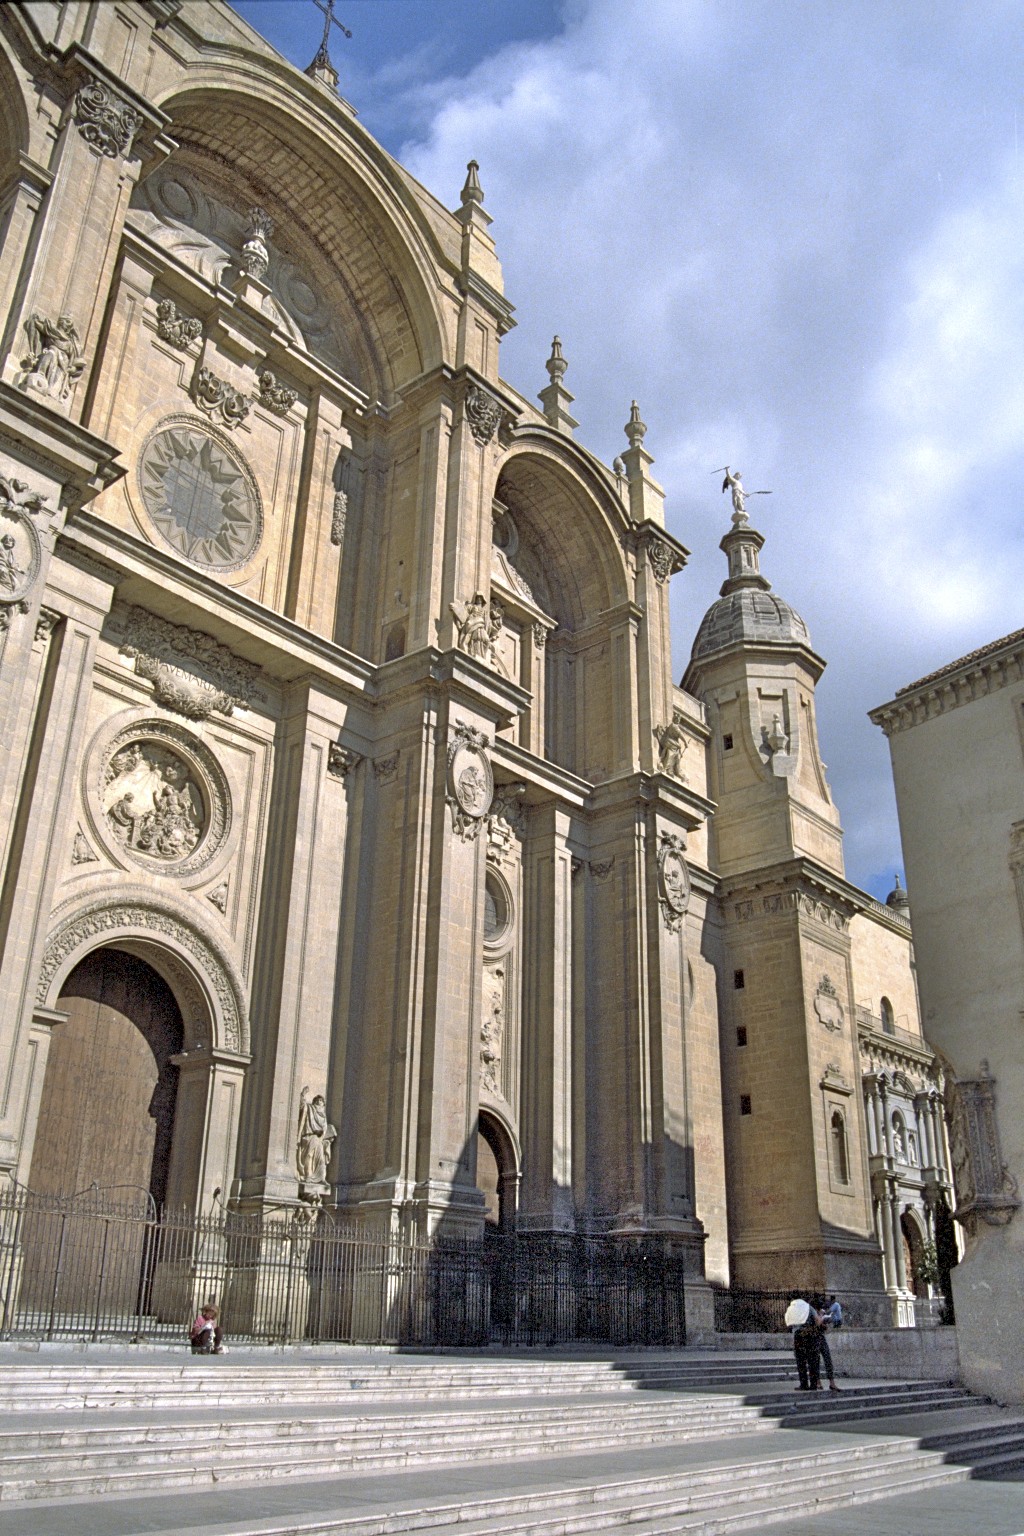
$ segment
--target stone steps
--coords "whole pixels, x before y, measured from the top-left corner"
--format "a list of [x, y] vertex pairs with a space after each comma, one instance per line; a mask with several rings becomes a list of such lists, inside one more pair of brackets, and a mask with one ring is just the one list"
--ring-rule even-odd
[[715, 1362], [621, 1365], [609, 1363], [511, 1365], [488, 1369], [456, 1369], [423, 1364], [401, 1370], [391, 1366], [354, 1372], [331, 1366], [278, 1370], [230, 1364], [226, 1359], [203, 1357], [174, 1366], [147, 1366], [55, 1368], [20, 1365], [0, 1376], [0, 1412], [100, 1410], [137, 1407], [151, 1409], [176, 1408], [195, 1398], [221, 1407], [256, 1402], [285, 1404], [348, 1401], [389, 1402], [447, 1400], [454, 1394], [462, 1398], [556, 1395], [585, 1391], [629, 1393], [789, 1381], [794, 1375], [792, 1367], [774, 1362]]
[[378, 1414], [225, 1420], [179, 1413], [173, 1424], [99, 1414], [99, 1423], [83, 1426], [12, 1424], [0, 1434], [0, 1499], [6, 1502], [156, 1491], [404, 1469], [456, 1462], [463, 1465], [528, 1456], [559, 1457], [583, 1448], [589, 1453], [696, 1441], [762, 1429], [768, 1424], [819, 1425], [954, 1408], [970, 1399], [963, 1392], [922, 1383], [850, 1390], [824, 1404], [793, 1404], [790, 1398], [760, 1394], [755, 1402], [733, 1394], [601, 1401], [579, 1397], [560, 1403]]

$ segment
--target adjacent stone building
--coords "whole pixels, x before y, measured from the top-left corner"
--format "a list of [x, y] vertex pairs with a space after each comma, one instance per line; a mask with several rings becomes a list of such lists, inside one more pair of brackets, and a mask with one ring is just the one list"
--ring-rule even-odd
[[966, 1251], [952, 1278], [962, 1367], [966, 1384], [1001, 1401], [1024, 1401], [1021, 1332], [1022, 1225], [1020, 1187], [1024, 1174], [1024, 1054], [1020, 1045], [1024, 994], [1024, 632], [1018, 631], [954, 662], [904, 689], [870, 716], [889, 738], [909, 889], [912, 894], [924, 1018], [944, 1064], [947, 1116], [957, 1197], [956, 1216], [966, 1235]]
[[823, 666], [797, 613], [769, 590], [736, 475], [724, 594], [703, 620], [681, 688], [671, 677], [668, 585], [688, 553], [669, 532], [638, 407], [630, 411], [623, 454], [610, 468], [577, 443], [557, 337], [537, 407], [500, 376], [500, 340], [513, 323], [475, 163], [451, 212], [373, 141], [342, 98], [325, 54], [302, 75], [219, 2], [129, 0], [107, 5], [32, 3], [0, 10], [3, 337], [0, 358], [0, 718], [2, 1169], [36, 1191], [138, 1190], [175, 1207], [337, 1207], [372, 1230], [479, 1231], [485, 1220], [522, 1230], [665, 1234], [685, 1250], [694, 1281], [840, 1289], [871, 1319], [913, 1296], [913, 1246], [948, 1187], [935, 1062], [920, 1033], [909, 921], [845, 881], [840, 823], [818, 750], [813, 697]]

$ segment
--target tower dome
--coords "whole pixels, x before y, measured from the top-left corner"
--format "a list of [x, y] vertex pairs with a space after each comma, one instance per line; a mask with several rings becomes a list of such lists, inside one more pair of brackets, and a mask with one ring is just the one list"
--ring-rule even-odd
[[729, 561], [729, 574], [717, 600], [709, 608], [698, 629], [691, 653], [691, 663], [720, 652], [742, 644], [812, 648], [809, 632], [803, 619], [788, 603], [771, 590], [771, 585], [759, 570], [759, 553], [765, 541], [763, 535], [748, 524], [740, 475], [727, 474], [726, 486], [733, 485], [733, 525], [719, 544]]

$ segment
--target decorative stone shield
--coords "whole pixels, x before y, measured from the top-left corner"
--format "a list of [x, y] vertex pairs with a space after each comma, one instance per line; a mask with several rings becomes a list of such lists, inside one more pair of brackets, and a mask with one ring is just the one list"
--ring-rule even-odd
[[658, 855], [659, 895], [666, 926], [673, 932], [678, 932], [690, 902], [691, 886], [683, 840], [679, 837], [663, 833]]
[[831, 1032], [837, 1032], [842, 1029], [845, 1016], [845, 1011], [839, 999], [836, 989], [829, 976], [823, 975], [819, 982], [814, 1001], [814, 1008], [821, 1025]]
[[465, 840], [475, 838], [483, 825], [493, 799], [494, 789], [493, 773], [485, 749], [488, 739], [483, 733], [463, 723], [456, 725], [448, 751], [447, 768], [447, 798], [452, 811], [453, 829]]

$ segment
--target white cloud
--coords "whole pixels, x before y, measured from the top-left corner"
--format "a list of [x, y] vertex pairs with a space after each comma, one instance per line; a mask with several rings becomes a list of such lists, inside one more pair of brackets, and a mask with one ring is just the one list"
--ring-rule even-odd
[[1024, 480], [1024, 284], [1020, 169], [1013, 146], [1017, 54], [1012, 7], [980, 0], [967, 16], [952, 0], [865, 0], [853, 5], [648, 0], [632, 14], [616, 0], [575, 0], [559, 37], [502, 49], [464, 77], [417, 88], [422, 137], [401, 155], [416, 175], [454, 206], [467, 159], [477, 158], [519, 328], [504, 344], [503, 372], [527, 393], [542, 387], [550, 336], [557, 330], [566, 348], [582, 441], [609, 460], [621, 447], [630, 397], [638, 397], [669, 504], [670, 527], [695, 551], [691, 567], [675, 584], [677, 667], [682, 669], [697, 622], [724, 576], [718, 541], [728, 519], [710, 471], [728, 460], [775, 494], [760, 505], [767, 575], [809, 620], [815, 644], [832, 662], [819, 693], [825, 753], [846, 827], [851, 876], [864, 882], [899, 862], [885, 745], [863, 713], [913, 677], [1020, 623], [1016, 571]]

